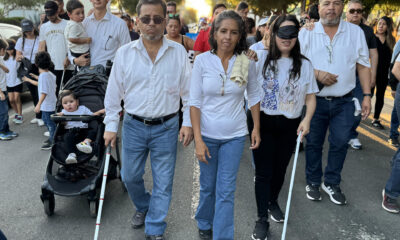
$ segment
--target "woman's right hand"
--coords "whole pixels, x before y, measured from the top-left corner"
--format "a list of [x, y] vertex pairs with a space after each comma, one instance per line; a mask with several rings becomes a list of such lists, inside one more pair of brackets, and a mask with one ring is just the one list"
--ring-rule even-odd
[[16, 61], [21, 62], [22, 58], [23, 60], [23, 55], [17, 55], [16, 57]]
[[208, 162], [206, 156], [209, 158], [211, 158], [211, 156], [209, 152], [208, 148], [204, 142], [205, 141], [199, 140], [201, 141], [195, 141], [195, 145], [196, 149], [195, 154], [199, 161], [203, 162], [207, 164], [208, 164]]

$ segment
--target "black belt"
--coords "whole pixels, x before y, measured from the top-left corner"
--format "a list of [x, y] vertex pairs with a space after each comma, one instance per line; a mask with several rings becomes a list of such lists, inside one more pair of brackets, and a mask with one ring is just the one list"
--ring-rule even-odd
[[316, 96], [319, 98], [323, 98], [327, 100], [339, 99], [343, 98], [352, 97], [353, 95], [353, 91], [350, 91], [350, 92], [342, 96], [324, 96], [326, 97], [320, 96]]
[[132, 117], [134, 119], [145, 124], [146, 125], [158, 125], [163, 123], [176, 116], [177, 114], [178, 113], [174, 113], [163, 117], [152, 119], [148, 119], [135, 115], [128, 113], [128, 115]]

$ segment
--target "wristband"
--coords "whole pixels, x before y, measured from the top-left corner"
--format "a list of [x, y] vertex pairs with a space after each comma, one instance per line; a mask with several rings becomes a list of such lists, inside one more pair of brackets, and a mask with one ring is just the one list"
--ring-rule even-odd
[[364, 97], [368, 96], [372, 98], [372, 94], [368, 93], [369, 94], [363, 94]]

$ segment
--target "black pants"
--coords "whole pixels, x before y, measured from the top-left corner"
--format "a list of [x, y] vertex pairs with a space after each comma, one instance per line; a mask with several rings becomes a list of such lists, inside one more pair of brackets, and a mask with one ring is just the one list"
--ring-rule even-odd
[[76, 128], [65, 130], [67, 131], [64, 135], [64, 142], [66, 149], [68, 153], [75, 153], [76, 151], [76, 144], [82, 141], [87, 138], [89, 138], [93, 143], [96, 139], [98, 127], [98, 121], [94, 120], [90, 122], [89, 121], [88, 128]]
[[[53, 73], [55, 74], [56, 78], [56, 95], [58, 99], [58, 97], [59, 91], [61, 86], [61, 82], [63, 73], [63, 70], [54, 70]], [[74, 71], [72, 70], [65, 70], [64, 78], [63, 81], [63, 85], [65, 85], [72, 76]]]
[[262, 141], [258, 149], [254, 150], [253, 151], [255, 166], [255, 189], [258, 217], [268, 217], [268, 208], [270, 202], [276, 202], [283, 184], [287, 167], [289, 163], [296, 144], [298, 126], [301, 120], [300, 118], [294, 119], [289, 119], [281, 115], [277, 116], [273, 116], [267, 115], [261, 112], [260, 121], [260, 133]]
[[[36, 107], [37, 104], [39, 99], [38, 92], [38, 87], [30, 83], [26, 82], [26, 84], [30, 92], [33, 102], [34, 106]], [[32, 64], [32, 70], [29, 72], [34, 74], [36, 75], [39, 75], [39, 73], [38, 69], [35, 64]], [[37, 119], [41, 119], [41, 112], [35, 114], [37, 115], [35, 116]], [[27, 77], [35, 81], [37, 81], [37, 80], [32, 78], [28, 75]]]
[[[380, 115], [384, 105], [384, 101], [385, 93], [388, 83], [388, 78], [383, 76], [377, 76], [376, 83], [376, 94], [375, 92], [376, 100], [374, 114], [374, 119], [379, 119]], [[372, 94], [374, 94], [374, 92], [375, 88], [372, 88], [371, 91]]]

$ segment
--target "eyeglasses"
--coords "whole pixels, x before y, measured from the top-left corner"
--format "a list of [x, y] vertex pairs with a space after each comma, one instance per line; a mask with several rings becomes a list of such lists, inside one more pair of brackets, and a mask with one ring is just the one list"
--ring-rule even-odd
[[153, 20], [154, 24], [157, 24], [158, 25], [162, 23], [165, 19], [163, 17], [159, 16], [155, 16], [152, 18], [149, 16], [145, 16], [140, 18], [139, 18], [142, 23], [145, 24], [150, 24], [151, 20]]
[[221, 92], [221, 96], [224, 96], [225, 93], [224, 88], [224, 84], [227, 78], [226, 74], [224, 77], [221, 73], [220, 75], [222, 81]]
[[361, 9], [350, 9], [349, 12], [351, 14], [358, 13], [356, 14], [360, 14], [364, 11]]

